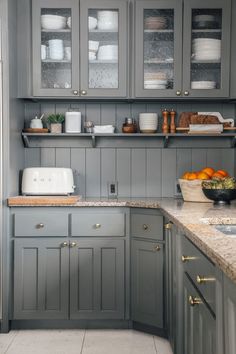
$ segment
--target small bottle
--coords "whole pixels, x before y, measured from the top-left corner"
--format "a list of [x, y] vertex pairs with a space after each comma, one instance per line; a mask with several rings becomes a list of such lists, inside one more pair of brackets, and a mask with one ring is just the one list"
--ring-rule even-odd
[[162, 132], [165, 134], [169, 133], [169, 129], [168, 120], [169, 111], [166, 109], [165, 108], [162, 112], [163, 120], [162, 128]]
[[125, 118], [125, 122], [122, 127], [122, 132], [125, 133], [136, 133], [137, 129], [136, 123], [134, 119], [130, 118]]

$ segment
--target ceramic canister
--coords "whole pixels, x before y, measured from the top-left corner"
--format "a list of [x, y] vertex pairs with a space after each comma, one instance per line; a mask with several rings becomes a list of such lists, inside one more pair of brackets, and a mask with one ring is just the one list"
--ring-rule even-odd
[[65, 132], [68, 133], [81, 133], [81, 112], [71, 111], [65, 113]]

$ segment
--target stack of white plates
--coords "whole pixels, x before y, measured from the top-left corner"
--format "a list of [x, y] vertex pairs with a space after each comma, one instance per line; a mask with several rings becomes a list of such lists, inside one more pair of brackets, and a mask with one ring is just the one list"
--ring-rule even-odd
[[158, 123], [158, 117], [157, 113], [140, 113], [139, 116], [139, 127], [141, 132], [146, 133], [152, 133], [156, 132]]
[[66, 26], [66, 17], [62, 16], [55, 15], [49, 14], [44, 14], [46, 15], [41, 15], [41, 25], [43, 29], [50, 30], [57, 30], [64, 29]]
[[216, 87], [216, 82], [214, 81], [192, 81], [191, 84], [191, 89], [215, 89]]
[[145, 73], [144, 76], [144, 88], [147, 89], [166, 89], [167, 82], [166, 73], [162, 72], [157, 72], [155, 73]]
[[98, 60], [118, 60], [118, 45], [104, 45], [99, 47], [97, 56]]
[[98, 20], [94, 17], [89, 16], [88, 19], [88, 24], [89, 30], [94, 30], [97, 26]]
[[217, 26], [217, 21], [216, 16], [207, 14], [203, 14], [199, 15], [195, 15], [193, 18], [193, 23], [196, 29], [197, 28], [213, 28], [216, 24]]
[[69, 27], [71, 30], [71, 17], [68, 17], [67, 22], [68, 29]]
[[221, 40], [217, 39], [207, 38], [197, 38], [193, 40], [192, 46], [193, 50], [193, 55], [195, 60], [220, 60], [221, 58]]
[[64, 56], [64, 51], [63, 40], [59, 39], [51, 39], [53, 40], [49, 40], [49, 58], [52, 60], [63, 60]]
[[166, 28], [166, 26], [167, 22], [165, 17], [159, 16], [152, 16], [154, 17], [149, 17], [145, 18], [144, 22], [145, 26], [145, 29], [154, 30], [162, 29]]
[[97, 25], [99, 30], [118, 30], [118, 12], [116, 11], [105, 11], [101, 10], [103, 11], [98, 11], [97, 16], [98, 21]]
[[100, 42], [96, 41], [89, 40], [89, 60], [96, 60], [97, 52], [99, 47], [99, 43]]

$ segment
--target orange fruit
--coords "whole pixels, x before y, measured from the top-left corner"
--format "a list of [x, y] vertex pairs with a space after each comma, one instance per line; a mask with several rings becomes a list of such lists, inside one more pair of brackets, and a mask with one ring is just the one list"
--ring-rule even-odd
[[193, 172], [191, 173], [189, 173], [188, 180], [194, 180], [198, 178], [197, 175], [197, 173]]
[[203, 169], [202, 169], [201, 173], [202, 172], [209, 174], [207, 175], [211, 177], [214, 173], [215, 172], [213, 168], [209, 167], [207, 167]]
[[188, 179], [190, 172], [185, 172], [181, 178], [184, 179]]
[[220, 173], [219, 172], [215, 172], [212, 176], [212, 178], [221, 178], [222, 179], [226, 177], [224, 176]]
[[201, 172], [198, 173], [197, 178], [203, 180], [207, 180], [212, 178], [206, 173], [201, 171]]
[[221, 174], [224, 176], [222, 177], [226, 177], [229, 176], [228, 172], [224, 170], [217, 170], [216, 172]]

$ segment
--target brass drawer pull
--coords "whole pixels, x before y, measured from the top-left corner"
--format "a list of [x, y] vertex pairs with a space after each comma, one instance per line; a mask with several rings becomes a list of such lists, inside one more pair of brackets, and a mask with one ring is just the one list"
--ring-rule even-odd
[[192, 260], [197, 259], [195, 257], [182, 255], [181, 257], [181, 261], [184, 263], [185, 263]]
[[61, 243], [61, 248], [69, 247], [68, 246], [68, 242], [65, 242]]
[[172, 223], [170, 222], [168, 223], [166, 223], [164, 227], [166, 228], [164, 229], [170, 230], [168, 229], [172, 229]]
[[190, 305], [193, 306], [201, 304], [202, 302], [200, 298], [196, 297], [190, 295], [188, 299]]
[[77, 246], [77, 243], [75, 242], [71, 242], [70, 245], [71, 249], [72, 248]]
[[40, 229], [44, 228], [44, 224], [42, 223], [40, 223], [36, 225], [36, 229]]
[[216, 279], [212, 277], [213, 278], [209, 277], [210, 278], [202, 276], [198, 275], [197, 274], [196, 280], [198, 284], [203, 284], [207, 282], [214, 282]]
[[94, 225], [95, 230], [96, 229], [97, 229], [101, 228], [101, 224], [97, 223]]
[[157, 252], [161, 250], [161, 247], [158, 245], [157, 245], [153, 247], [153, 251]]
[[146, 232], [149, 228], [148, 225], [144, 224], [143, 225], [143, 228]]

